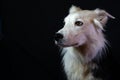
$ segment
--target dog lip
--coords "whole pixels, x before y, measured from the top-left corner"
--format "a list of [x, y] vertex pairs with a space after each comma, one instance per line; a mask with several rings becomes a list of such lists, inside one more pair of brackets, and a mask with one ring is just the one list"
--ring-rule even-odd
[[61, 43], [57, 43], [58, 46], [65, 47], [76, 46], [78, 45], [78, 43], [67, 45]]
[[77, 43], [73, 44], [70, 46], [75, 46], [79, 44]]

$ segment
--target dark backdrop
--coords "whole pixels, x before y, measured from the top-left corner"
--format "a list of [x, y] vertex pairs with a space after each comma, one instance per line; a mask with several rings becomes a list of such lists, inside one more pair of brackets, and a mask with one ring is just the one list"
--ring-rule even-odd
[[120, 31], [120, 18], [119, 14], [120, 14], [119, 8], [120, 3], [119, 0], [3, 0], [1, 3], [1, 12], [2, 28], [2, 32], [3, 34], [2, 39], [0, 42], [0, 50], [1, 56], [3, 59], [1, 60], [4, 64], [2, 69], [5, 76], [4, 79], [6, 80], [6, 78], [10, 79], [21, 80], [66, 80], [64, 72], [62, 67], [61, 58], [62, 58], [60, 54], [59, 49], [56, 45], [55, 47], [53, 36], [54, 38], [54, 33], [58, 30], [63, 27], [63, 21], [64, 17], [68, 14], [68, 10], [71, 5], [73, 4], [77, 6], [79, 6], [83, 9], [92, 9], [99, 8], [104, 9], [117, 18], [114, 20], [110, 19], [107, 25], [106, 26], [106, 30], [105, 34], [106, 34], [111, 46], [108, 53], [107, 57], [105, 58], [101, 64], [105, 70], [104, 72], [107, 74], [110, 73], [109, 80], [120, 80], [119, 78], [120, 64], [119, 58], [120, 56], [120, 52], [119, 48], [120, 42]]

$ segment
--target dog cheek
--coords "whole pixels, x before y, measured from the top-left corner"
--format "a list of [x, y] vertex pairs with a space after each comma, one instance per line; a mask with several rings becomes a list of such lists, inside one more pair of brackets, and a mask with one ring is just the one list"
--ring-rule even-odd
[[85, 43], [86, 41], [86, 37], [84, 35], [80, 35], [82, 36], [79, 36], [78, 40], [77, 40], [79, 45], [81, 45]]

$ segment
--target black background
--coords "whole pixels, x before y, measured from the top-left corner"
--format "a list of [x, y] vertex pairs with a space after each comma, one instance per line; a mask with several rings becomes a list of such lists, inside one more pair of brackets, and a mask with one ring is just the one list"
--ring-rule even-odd
[[120, 69], [120, 60], [119, 62], [120, 52], [119, 48], [120, 42], [119, 43], [120, 39], [120, 18], [119, 14], [120, 14], [119, 8], [120, 3], [119, 0], [53, 0], [3, 0], [1, 3], [1, 9], [2, 29], [3, 37], [1, 41], [0, 42], [0, 49], [1, 57], [4, 59], [0, 60], [4, 63], [2, 69], [5, 76], [2, 80], [8, 78], [8, 79], [23, 80], [66, 80], [64, 72], [62, 67], [61, 58], [62, 58], [60, 54], [59, 49], [54, 43], [54, 33], [64, 26], [63, 21], [64, 17], [68, 14], [68, 10], [71, 6], [73, 4], [82, 8], [83, 9], [92, 9], [99, 8], [104, 9], [111, 14], [117, 18], [114, 20], [110, 19], [107, 24], [106, 26], [106, 30], [105, 34], [107, 35], [107, 39], [110, 43], [111, 47], [107, 48], [109, 49], [108, 55], [107, 53], [107, 58], [103, 59], [103, 61], [101, 64], [105, 70], [104, 72], [107, 74], [110, 73], [109, 80], [120, 80], [119, 75]]

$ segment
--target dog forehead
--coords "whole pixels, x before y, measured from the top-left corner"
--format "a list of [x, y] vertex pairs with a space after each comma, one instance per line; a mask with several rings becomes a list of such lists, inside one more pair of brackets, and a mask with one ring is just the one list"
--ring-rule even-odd
[[79, 11], [75, 13], [68, 14], [68, 15], [69, 16], [65, 17], [64, 22], [67, 22], [72, 21], [72, 22], [78, 19], [84, 20], [87, 19], [92, 18], [96, 15], [95, 12], [88, 10], [82, 10], [84, 11]]
[[80, 14], [69, 14], [69, 15], [65, 17], [64, 22], [74, 21], [78, 18], [80, 18]]

